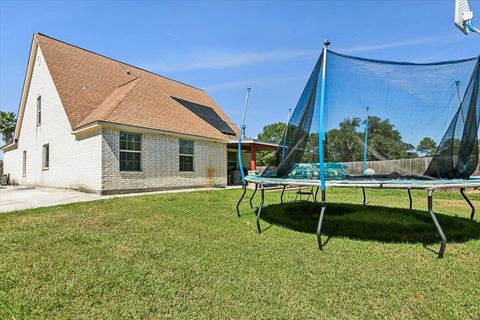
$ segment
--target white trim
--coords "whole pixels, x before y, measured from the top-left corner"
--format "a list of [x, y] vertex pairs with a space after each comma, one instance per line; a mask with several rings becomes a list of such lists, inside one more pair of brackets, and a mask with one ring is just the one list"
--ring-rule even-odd
[[14, 134], [14, 141], [19, 139], [21, 128], [23, 120], [26, 102], [30, 86], [32, 76], [35, 63], [34, 63], [37, 56], [38, 48], [38, 42], [36, 38], [37, 33], [35, 33], [32, 40], [26, 73], [25, 74], [21, 97], [17, 114], [17, 121]]
[[95, 122], [75, 129], [71, 133], [77, 136], [84, 133], [103, 128], [109, 129], [113, 129], [121, 131], [127, 131], [135, 133], [147, 133], [163, 135], [171, 136], [177, 138], [181, 139], [194, 140], [201, 140], [213, 142], [228, 143], [228, 140], [218, 139], [195, 135], [185, 134], [174, 132], [157, 129], [141, 127], [137, 126], [122, 124], [110, 122], [100, 121]]

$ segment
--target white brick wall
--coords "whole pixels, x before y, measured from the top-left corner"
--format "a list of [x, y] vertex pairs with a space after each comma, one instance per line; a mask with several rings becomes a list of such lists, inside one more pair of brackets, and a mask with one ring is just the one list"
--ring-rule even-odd
[[[99, 191], [101, 187], [101, 136], [100, 132], [90, 134], [89, 136], [77, 140], [71, 132], [71, 127], [40, 49], [38, 49], [32, 76], [31, 83], [26, 102], [24, 117], [18, 143], [18, 148], [4, 153], [5, 173], [11, 173], [11, 178], [21, 184], [49, 186], [66, 188], [87, 189], [94, 191]], [[50, 147], [50, 170], [42, 170], [42, 146], [48, 143]], [[42, 117], [41, 125], [37, 126], [36, 104], [38, 95], [42, 96]], [[27, 150], [27, 165], [26, 176], [22, 176], [22, 159], [24, 150]]]
[[[175, 136], [146, 133], [142, 134], [142, 172], [120, 172], [119, 167], [119, 131], [105, 128], [81, 137], [75, 137], [50, 74], [39, 48], [37, 55], [27, 98], [24, 117], [18, 143], [18, 148], [4, 153], [4, 173], [10, 173], [12, 179], [18, 183], [26, 185], [35, 185], [79, 189], [105, 193], [160, 189], [166, 189], [205, 186], [225, 186], [227, 182], [227, 143], [195, 140], [194, 168], [196, 172], [179, 172], [179, 139]], [[42, 170], [42, 147], [48, 143], [50, 148], [50, 170]], [[36, 125], [36, 106], [38, 94], [42, 96], [42, 119], [40, 127]], [[27, 150], [27, 175], [22, 177], [22, 159], [24, 150]]]
[[199, 186], [225, 186], [227, 182], [227, 152], [226, 143], [205, 141], [206, 140], [194, 140], [194, 172], [179, 172], [179, 138], [173, 136], [147, 133], [142, 133], [142, 151], [141, 156], [142, 172], [127, 172], [119, 170], [119, 130], [103, 129], [102, 158], [103, 166], [102, 175], [102, 188], [105, 193], [114, 192], [123, 192], [127, 190], [158, 189], [166, 189]]

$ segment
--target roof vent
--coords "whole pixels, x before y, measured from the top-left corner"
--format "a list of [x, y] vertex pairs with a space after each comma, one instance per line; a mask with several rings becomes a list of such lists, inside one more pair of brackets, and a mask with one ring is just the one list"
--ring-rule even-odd
[[87, 87], [86, 83], [84, 83], [82, 89], [85, 90], [87, 89]]
[[129, 69], [126, 69], [126, 72], [129, 76], [131, 73]]

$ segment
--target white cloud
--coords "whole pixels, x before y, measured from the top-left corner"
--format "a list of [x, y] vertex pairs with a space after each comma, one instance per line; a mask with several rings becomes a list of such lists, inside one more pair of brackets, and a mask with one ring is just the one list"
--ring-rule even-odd
[[272, 61], [281, 61], [293, 59], [312, 57], [319, 55], [320, 49], [315, 50], [297, 50], [277, 51], [255, 52], [233, 52], [217, 50], [215, 51], [198, 51], [185, 56], [175, 57], [167, 63], [153, 63], [146, 66], [147, 69], [154, 70], [160, 72], [179, 72], [206, 69], [224, 69], [262, 63]]
[[[185, 72], [197, 70], [219, 70], [271, 62], [275, 62], [306, 58], [317, 57], [321, 52], [321, 48], [292, 50], [277, 50], [258, 52], [253, 51], [235, 52], [231, 50], [221, 49], [199, 49], [197, 48], [183, 54], [167, 55], [163, 56], [159, 61], [144, 65], [146, 69], [162, 73], [169, 72]], [[426, 37], [389, 42], [385, 42], [370, 44], [364, 44], [348, 47], [338, 49], [338, 52], [350, 54], [405, 47], [433, 43], [451, 43], [459, 40], [459, 36], [450, 35], [439, 37]], [[164, 33], [169, 37], [178, 37], [171, 33]]]
[[222, 91], [235, 88], [244, 88], [251, 87], [253, 88], [258, 87], [262, 87], [280, 84], [289, 83], [297, 81], [306, 81], [306, 75], [294, 75], [292, 76], [287, 76], [265, 77], [251, 79], [239, 80], [229, 82], [225, 82], [216, 84], [205, 85], [201, 86], [205, 91], [210, 92], [215, 92]]
[[458, 41], [459, 37], [453, 36], [441, 37], [428, 37], [406, 40], [373, 44], [357, 45], [358, 46], [349, 47], [338, 50], [339, 52], [350, 53], [355, 53], [375, 51], [379, 50], [412, 46], [425, 44], [432, 43], [438, 43], [453, 42]]

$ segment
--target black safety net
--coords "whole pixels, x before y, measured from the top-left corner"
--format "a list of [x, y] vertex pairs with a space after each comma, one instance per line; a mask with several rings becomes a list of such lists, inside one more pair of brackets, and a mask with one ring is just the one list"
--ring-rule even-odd
[[467, 179], [477, 170], [479, 159], [479, 139], [480, 107], [479, 96], [480, 57], [468, 59], [435, 63], [414, 63], [383, 61], [354, 57], [328, 51], [326, 58], [323, 122], [320, 123], [321, 115], [323, 56], [319, 58], [304, 89], [286, 129], [285, 138], [278, 147], [272, 160], [261, 176], [269, 178], [320, 180], [323, 175], [325, 180], [390, 179]]

